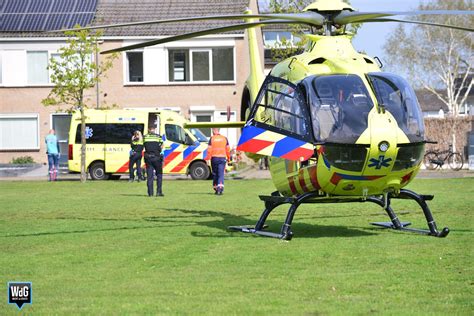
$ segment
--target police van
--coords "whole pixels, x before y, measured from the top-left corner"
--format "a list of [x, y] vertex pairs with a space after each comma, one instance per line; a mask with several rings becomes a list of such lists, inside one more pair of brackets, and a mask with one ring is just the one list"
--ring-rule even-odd
[[[193, 128], [187, 129], [183, 127], [187, 120], [176, 112], [167, 110], [145, 110], [132, 109], [128, 110], [85, 110], [86, 122], [85, 136], [86, 140], [86, 167], [93, 180], [118, 179], [123, 174], [129, 174], [129, 158], [131, 138], [134, 131], [140, 130], [144, 136], [150, 126], [154, 127], [157, 134], [161, 135], [164, 141], [163, 148], [164, 159], [163, 168], [163, 174], [190, 174], [193, 179], [208, 179], [210, 175], [210, 169], [208, 163], [204, 160], [206, 156], [208, 147], [207, 138], [199, 129]], [[70, 172], [80, 172], [81, 158], [81, 127], [80, 112], [78, 111], [72, 114], [69, 134], [68, 165]], [[144, 160], [142, 162], [144, 168]]]

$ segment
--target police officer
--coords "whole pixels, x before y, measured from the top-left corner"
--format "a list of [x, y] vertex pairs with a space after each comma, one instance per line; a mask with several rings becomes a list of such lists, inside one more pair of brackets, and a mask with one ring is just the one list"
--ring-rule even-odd
[[157, 187], [156, 196], [165, 196], [162, 192], [162, 177], [163, 157], [161, 153], [162, 149], [163, 142], [161, 137], [155, 133], [155, 128], [149, 128], [149, 133], [144, 136], [143, 142], [145, 150], [144, 158], [145, 158], [147, 177], [147, 182], [148, 196], [153, 196], [153, 189], [154, 171], [157, 179]]
[[211, 159], [211, 165], [213, 176], [213, 188], [216, 195], [222, 195], [224, 190], [224, 174], [226, 163], [230, 158], [230, 150], [228, 140], [225, 136], [221, 135], [218, 128], [213, 128], [213, 136], [210, 138], [208, 146], [208, 151], [206, 159]]
[[142, 174], [141, 163], [143, 147], [143, 138], [142, 133], [138, 130], [136, 130], [133, 135], [131, 141], [131, 147], [129, 163], [129, 182], [134, 182], [134, 167], [136, 164], [137, 176], [137, 181], [144, 180], [144, 178]]

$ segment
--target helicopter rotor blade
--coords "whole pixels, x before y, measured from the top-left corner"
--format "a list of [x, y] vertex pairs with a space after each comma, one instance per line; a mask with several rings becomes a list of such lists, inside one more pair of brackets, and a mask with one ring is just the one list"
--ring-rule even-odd
[[222, 27], [215, 28], [173, 36], [168, 37], [160, 39], [148, 41], [141, 43], [122, 47], [114, 49], [101, 52], [101, 54], [105, 54], [130, 50], [161, 44], [171, 42], [202, 36], [212, 34], [225, 32], [245, 29], [255, 27], [262, 25], [275, 24], [308, 24], [304, 22], [285, 20], [269, 20], [267, 21], [263, 21], [246, 23]]
[[377, 18], [373, 19], [365, 20], [364, 23], [369, 22], [396, 22], [413, 24], [424, 25], [443, 27], [453, 29], [471, 32], [474, 32], [474, 28], [469, 28], [451, 25], [438, 23], [429, 22], [412, 20], [408, 20], [392, 18]]
[[[267, 20], [286, 20], [307, 23], [305, 24], [316, 26], [321, 26], [325, 19], [321, 14], [314, 12], [305, 12], [301, 13], [279, 14], [249, 14], [227, 15], [206, 16], [194, 17], [185, 17], [173, 19], [153, 20], [148, 21], [132, 22], [115, 24], [101, 25], [69, 29], [63, 29], [59, 31], [89, 30], [133, 26], [157, 24], [180, 22], [187, 22], [209, 20], [243, 20], [251, 18], [255, 18]], [[57, 30], [53, 31], [57, 33]]]
[[474, 14], [474, 11], [458, 10], [417, 10], [415, 11], [398, 11], [376, 12], [356, 12], [344, 11], [337, 15], [333, 20], [335, 24], [343, 25], [345, 24], [361, 22], [366, 22], [377, 18], [388, 17], [399, 15], [407, 16], [420, 15], [470, 15]]

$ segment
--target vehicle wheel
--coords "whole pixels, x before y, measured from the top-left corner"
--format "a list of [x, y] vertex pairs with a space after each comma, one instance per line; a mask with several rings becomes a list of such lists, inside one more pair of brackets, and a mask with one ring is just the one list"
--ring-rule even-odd
[[448, 158], [448, 162], [449, 166], [452, 170], [456, 171], [460, 170], [463, 166], [463, 158], [461, 154], [457, 153], [452, 153]]
[[210, 170], [208, 166], [205, 162], [201, 161], [197, 161], [199, 162], [194, 162], [190, 167], [189, 172], [193, 180], [207, 180], [210, 174]]
[[427, 152], [424, 156], [424, 158], [423, 163], [427, 170], [433, 170], [440, 166], [438, 164], [432, 162], [435, 161], [439, 160], [437, 153], [433, 152]]
[[108, 179], [109, 175], [105, 173], [105, 166], [103, 162], [94, 162], [89, 168], [89, 172], [92, 179], [95, 180], [104, 180]]

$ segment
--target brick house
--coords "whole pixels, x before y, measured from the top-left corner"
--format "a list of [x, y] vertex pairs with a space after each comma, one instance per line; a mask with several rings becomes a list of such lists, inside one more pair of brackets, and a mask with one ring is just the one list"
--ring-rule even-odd
[[[51, 86], [47, 67], [48, 61], [65, 42], [61, 33], [46, 33], [41, 30], [67, 26], [75, 21], [87, 18], [78, 8], [83, 6], [89, 7], [91, 25], [98, 25], [193, 16], [225, 14], [241, 14], [249, 6], [253, 12], [258, 12], [256, 0], [228, 0], [212, 1], [212, 5], [207, 1], [166, 0], [157, 2], [146, 0], [129, 1], [125, 0], [83, 0], [59, 1], [45, 0], [40, 3], [33, 0], [24, 1], [22, 6], [13, 0], [5, 0], [0, 14], [5, 22], [0, 26], [0, 163], [7, 163], [17, 156], [32, 156], [36, 162], [46, 163], [44, 137], [50, 128], [56, 128], [63, 152], [67, 152], [67, 138], [70, 116], [52, 107], [45, 108], [40, 101], [50, 93]], [[244, 30], [176, 42], [121, 53], [98, 88], [87, 92], [91, 107], [116, 104], [120, 108], [165, 108], [175, 110], [193, 121], [226, 121], [226, 110], [230, 105], [232, 121], [239, 120], [241, 95], [248, 73], [248, 48]], [[233, 21], [201, 21], [193, 23], [176, 23], [107, 29], [99, 45], [102, 51], [158, 38], [237, 23]], [[231, 145], [236, 145], [238, 131], [230, 128], [227, 132]], [[63, 154], [62, 163], [67, 162], [67, 157]]]

